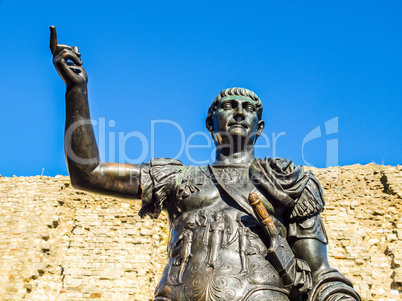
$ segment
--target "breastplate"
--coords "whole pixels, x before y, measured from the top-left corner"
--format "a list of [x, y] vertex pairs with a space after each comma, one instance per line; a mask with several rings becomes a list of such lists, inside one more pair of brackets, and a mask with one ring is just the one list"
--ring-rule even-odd
[[[161, 280], [155, 291], [156, 300], [186, 300], [190, 301], [247, 300], [288, 300], [287, 296], [288, 292], [283, 287], [282, 280], [267, 258], [267, 239], [255, 218], [231, 202], [211, 179], [206, 179], [203, 184], [184, 200], [178, 200], [177, 205], [187, 209], [171, 221], [168, 248], [169, 259]], [[215, 197], [203, 206], [201, 200], [206, 198], [203, 192]], [[248, 189], [246, 184], [241, 189]]]

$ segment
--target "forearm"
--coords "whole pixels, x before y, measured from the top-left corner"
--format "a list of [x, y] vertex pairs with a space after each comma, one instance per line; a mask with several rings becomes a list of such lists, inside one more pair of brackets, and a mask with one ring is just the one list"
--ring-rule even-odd
[[93, 170], [99, 165], [99, 153], [90, 119], [90, 115], [88, 103], [87, 88], [86, 83], [79, 85], [67, 86], [66, 95], [66, 114], [65, 137], [65, 152], [68, 168], [72, 183], [79, 182], [88, 177]]

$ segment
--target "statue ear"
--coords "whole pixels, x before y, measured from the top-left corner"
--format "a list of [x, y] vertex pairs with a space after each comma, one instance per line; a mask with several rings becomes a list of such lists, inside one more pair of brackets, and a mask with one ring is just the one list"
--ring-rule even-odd
[[213, 120], [211, 116], [208, 116], [206, 119], [206, 127], [209, 132], [213, 132], [214, 131], [213, 124]]
[[258, 123], [257, 133], [257, 137], [259, 137], [263, 132], [265, 126], [265, 122], [262, 120], [261, 119]]

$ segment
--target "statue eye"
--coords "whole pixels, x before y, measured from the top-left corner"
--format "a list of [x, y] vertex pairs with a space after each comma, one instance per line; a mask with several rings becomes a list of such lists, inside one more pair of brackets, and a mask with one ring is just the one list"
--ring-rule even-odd
[[222, 107], [224, 110], [231, 110], [233, 108], [231, 103], [229, 102], [227, 102], [223, 104]]
[[255, 107], [253, 105], [249, 104], [250, 105], [247, 105], [245, 109], [248, 111], [252, 112], [255, 111]]

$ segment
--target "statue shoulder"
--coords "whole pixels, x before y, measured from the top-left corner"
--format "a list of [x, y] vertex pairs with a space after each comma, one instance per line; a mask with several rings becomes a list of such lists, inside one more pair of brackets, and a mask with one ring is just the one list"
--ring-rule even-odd
[[[296, 220], [300, 220], [322, 212], [324, 208], [325, 203], [322, 190], [318, 180], [309, 170], [305, 170], [302, 165], [295, 165], [292, 160], [284, 158], [273, 158], [267, 157], [263, 159], [256, 159], [255, 170], [263, 169], [265, 177], [269, 177], [268, 185], [264, 185], [268, 194], [278, 199], [282, 203], [291, 208], [290, 218]], [[276, 185], [271, 185], [272, 182]]]
[[297, 165], [291, 160], [287, 158], [273, 157], [265, 157], [264, 159], [260, 158], [256, 159], [259, 163], [260, 164], [266, 168], [268, 168], [280, 174], [288, 174], [294, 172], [298, 172], [299, 170], [303, 170], [303, 168], [301, 165]]
[[172, 193], [175, 189], [183, 171], [187, 167], [180, 161], [175, 159], [163, 158], [156, 158], [158, 159], [153, 159], [148, 163], [141, 164], [141, 183], [142, 193], [141, 197], [142, 201], [142, 207], [139, 213], [141, 217], [148, 215], [154, 218], [158, 217], [162, 209], [164, 209]]
[[306, 171], [305, 174], [308, 175], [308, 180], [304, 189], [302, 193], [296, 201], [296, 204], [293, 209], [290, 216], [291, 219], [300, 220], [320, 213], [324, 210], [325, 202], [322, 189], [320, 184], [316, 177], [310, 171]]

